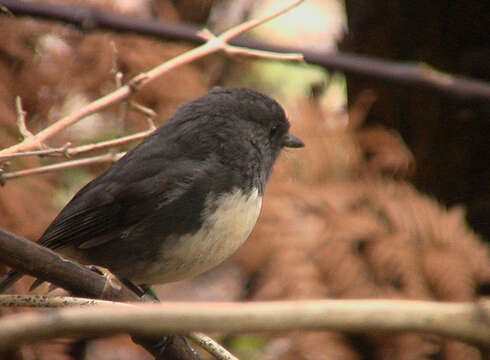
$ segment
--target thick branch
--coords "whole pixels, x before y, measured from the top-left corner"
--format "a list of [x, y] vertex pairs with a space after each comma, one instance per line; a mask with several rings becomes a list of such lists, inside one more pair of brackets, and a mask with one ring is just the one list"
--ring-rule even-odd
[[[74, 262], [64, 259], [54, 252], [37, 244], [0, 229], [0, 262], [8, 265], [24, 273], [44, 279], [77, 295], [117, 301], [143, 301], [115, 278], [107, 279], [93, 271]], [[172, 354], [173, 358], [183, 360], [194, 360], [199, 359], [182, 337], [174, 337], [174, 341], [167, 347], [165, 354], [161, 354], [160, 348], [155, 345], [155, 340], [132, 338], [135, 342], [143, 346], [158, 358]]]
[[47, 313], [26, 313], [11, 315], [0, 319], [0, 350], [4, 350], [23, 343], [81, 334], [104, 335], [127, 332], [144, 336], [173, 333], [186, 333], [192, 330], [217, 331], [230, 333], [258, 331], [311, 330], [330, 330], [356, 332], [382, 331], [386, 332], [413, 331], [435, 334], [482, 345], [490, 345], [490, 325], [488, 321], [490, 310], [490, 303], [446, 303], [419, 301], [381, 300], [319, 300], [309, 301], [235, 303], [172, 303], [148, 304], [133, 307], [107, 306], [88, 308], [69, 308]]
[[0, 262], [10, 266], [23, 273], [46, 280], [79, 296], [84, 296], [119, 301], [139, 301], [138, 296], [118, 282], [108, 283], [105, 277], [87, 268], [76, 263], [63, 258], [56, 253], [44, 247], [13, 234], [0, 229]]
[[[231, 45], [266, 51], [290, 53], [303, 53], [306, 62], [317, 65], [375, 79], [402, 84], [408, 86], [429, 88], [463, 100], [480, 101], [490, 101], [490, 85], [486, 82], [478, 80], [445, 74], [429, 66], [419, 63], [403, 63], [372, 58], [337, 52], [318, 51], [306, 48], [295, 48], [272, 45], [245, 38], [237, 38], [229, 41]], [[198, 35], [199, 27], [190, 25], [166, 23], [160, 20], [140, 19], [109, 13], [92, 8], [21, 2], [17, 0], [0, 0], [0, 4], [8, 8], [13, 14], [39, 17], [45, 19], [61, 21], [77, 26], [85, 30], [96, 29], [105, 29], [117, 32], [132, 32], [142, 35], [173, 40], [183, 40], [195, 43], [204, 43], [204, 39]]]

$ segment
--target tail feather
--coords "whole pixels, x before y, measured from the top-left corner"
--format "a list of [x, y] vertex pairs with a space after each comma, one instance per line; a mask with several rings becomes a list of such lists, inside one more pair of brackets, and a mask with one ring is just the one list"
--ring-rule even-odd
[[25, 275], [15, 270], [12, 270], [0, 279], [0, 294], [5, 292], [6, 291], [16, 282]]

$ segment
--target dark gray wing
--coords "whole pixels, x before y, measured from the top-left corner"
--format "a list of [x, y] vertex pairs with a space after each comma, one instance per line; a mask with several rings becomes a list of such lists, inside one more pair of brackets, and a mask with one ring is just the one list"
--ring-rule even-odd
[[[165, 221], [175, 225], [174, 218], [184, 211], [187, 212], [185, 222], [194, 223], [199, 222], [201, 206], [205, 199], [199, 197], [199, 188], [204, 187], [203, 191], [208, 192], [210, 184], [205, 183], [210, 171], [209, 162], [184, 160], [180, 161], [172, 161], [172, 167], [161, 164], [145, 163], [146, 170], [139, 171], [135, 167], [131, 173], [126, 174], [120, 171], [109, 172], [96, 179], [87, 185], [72, 199], [48, 228], [39, 241], [39, 243], [54, 250], [69, 246], [85, 249], [91, 248], [119, 238], [132, 229], [133, 226], [158, 213], [162, 213], [162, 222], [158, 227], [165, 228]], [[185, 208], [185, 202], [192, 198], [195, 206], [191, 208]], [[179, 224], [186, 226], [180, 220]], [[158, 171], [147, 171], [151, 169]]]

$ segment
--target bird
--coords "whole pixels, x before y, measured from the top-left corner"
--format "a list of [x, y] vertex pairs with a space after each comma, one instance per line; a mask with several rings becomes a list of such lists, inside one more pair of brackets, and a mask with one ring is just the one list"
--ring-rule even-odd
[[[247, 239], [255, 225], [260, 213], [266, 184], [278, 156], [283, 148], [299, 148], [305, 145], [300, 139], [289, 133], [290, 124], [282, 106], [269, 96], [247, 88], [215, 88], [203, 96], [182, 105], [157, 129], [145, 140], [112, 165], [108, 170], [84, 186], [65, 206], [39, 239], [38, 243], [82, 264], [100, 266], [108, 269], [119, 278], [139, 286], [147, 286], [177, 281], [195, 276], [216, 266], [235, 252]], [[24, 274], [12, 269], [0, 282], [0, 292], [4, 292]]]

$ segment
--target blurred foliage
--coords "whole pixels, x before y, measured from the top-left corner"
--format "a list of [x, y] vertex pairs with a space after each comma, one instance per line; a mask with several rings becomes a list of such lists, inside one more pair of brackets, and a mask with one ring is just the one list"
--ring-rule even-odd
[[265, 337], [253, 336], [227, 336], [222, 338], [220, 342], [231, 352], [237, 357], [241, 360], [254, 360], [258, 359], [263, 358], [264, 352], [269, 340]]

